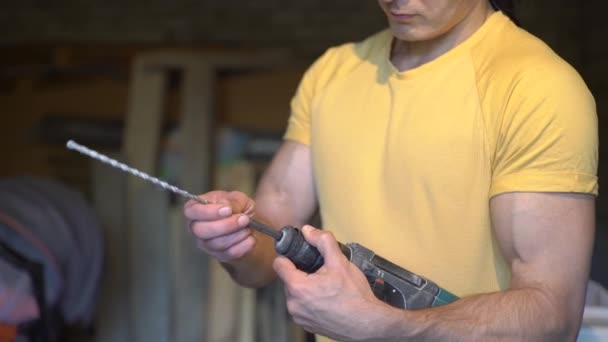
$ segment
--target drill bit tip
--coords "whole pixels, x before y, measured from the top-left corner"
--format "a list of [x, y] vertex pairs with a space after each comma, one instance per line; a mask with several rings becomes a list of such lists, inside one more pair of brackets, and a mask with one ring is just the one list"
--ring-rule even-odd
[[172, 192], [184, 197], [198, 202], [202, 204], [208, 204], [209, 202], [194, 195], [186, 191], [168, 183], [129, 166], [85, 146], [77, 143], [73, 140], [69, 140], [66, 145], [68, 149], [74, 150], [89, 157], [97, 160], [118, 169], [131, 174], [146, 181], [150, 182], [164, 189]]
[[[184, 197], [195, 201], [202, 204], [211, 204], [208, 200], [203, 199], [175, 186], [168, 183], [111, 158], [103, 154], [91, 149], [72, 140], [69, 140], [66, 144], [68, 149], [74, 150], [91, 158], [121, 170], [144, 180], [152, 183], [164, 189], [172, 192]], [[280, 240], [283, 234], [274, 230], [267, 226], [252, 219], [250, 221], [250, 226], [263, 233], [270, 236], [276, 240]]]

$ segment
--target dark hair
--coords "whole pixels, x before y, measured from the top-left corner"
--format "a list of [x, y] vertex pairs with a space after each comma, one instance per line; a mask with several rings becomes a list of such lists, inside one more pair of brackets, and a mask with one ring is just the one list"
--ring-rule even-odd
[[519, 25], [519, 23], [515, 15], [515, 5], [514, 0], [489, 0], [491, 4], [494, 9], [499, 10], [509, 17], [512, 21]]

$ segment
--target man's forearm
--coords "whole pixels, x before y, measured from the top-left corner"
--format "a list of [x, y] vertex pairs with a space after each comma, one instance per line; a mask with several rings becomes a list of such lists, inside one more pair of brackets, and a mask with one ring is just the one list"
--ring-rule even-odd
[[413, 311], [401, 311], [390, 316], [396, 319], [389, 323], [385, 332], [385, 336], [391, 336], [387, 340], [399, 340], [405, 337], [412, 341], [570, 341], [574, 341], [580, 324], [580, 313], [568, 313], [556, 306], [554, 299], [541, 290], [534, 288], [523, 288], [488, 294], [480, 295], [464, 298], [445, 306]]
[[256, 241], [256, 245], [253, 250], [241, 258], [228, 262], [222, 262], [221, 264], [230, 275], [235, 282], [242, 286], [253, 288], [259, 288], [267, 285], [277, 277], [271, 267], [272, 260], [276, 254], [273, 247], [271, 238], [267, 237], [260, 233], [253, 232]]
[[[314, 212], [317, 206], [310, 155], [310, 148], [302, 143], [286, 140], [281, 146], [260, 181], [256, 193], [255, 200], [254, 219], [278, 230], [287, 225], [301, 225], [307, 222]], [[275, 258], [274, 241], [270, 238], [254, 231], [256, 242], [255, 248], [241, 258], [232, 261], [224, 265], [235, 281], [242, 285], [252, 287], [260, 287], [268, 284], [277, 276], [272, 269], [272, 262]]]

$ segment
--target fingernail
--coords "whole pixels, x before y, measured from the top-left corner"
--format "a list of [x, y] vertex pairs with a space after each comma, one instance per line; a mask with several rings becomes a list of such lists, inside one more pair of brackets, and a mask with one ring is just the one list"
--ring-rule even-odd
[[241, 215], [237, 220], [238, 224], [241, 226], [245, 226], [247, 224], [249, 220], [247, 216], [245, 215]]
[[307, 233], [312, 231], [314, 228], [312, 226], [306, 225], [302, 227], [302, 231]]
[[230, 207], [223, 207], [219, 209], [218, 212], [221, 216], [227, 216], [231, 215], [232, 211]]

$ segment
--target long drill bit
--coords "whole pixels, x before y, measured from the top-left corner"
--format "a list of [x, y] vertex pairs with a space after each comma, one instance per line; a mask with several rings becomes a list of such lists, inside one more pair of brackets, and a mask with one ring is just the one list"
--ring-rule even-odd
[[[187, 191], [170, 184], [166, 182], [118, 161], [78, 143], [72, 140], [69, 140], [66, 145], [68, 149], [74, 150], [80, 153], [116, 168], [154, 184], [161, 188], [172, 192], [184, 197], [198, 202], [202, 204], [210, 204], [211, 202], [194, 195]], [[251, 218], [249, 225], [261, 232], [272, 237], [277, 241], [281, 238], [282, 234]]]

